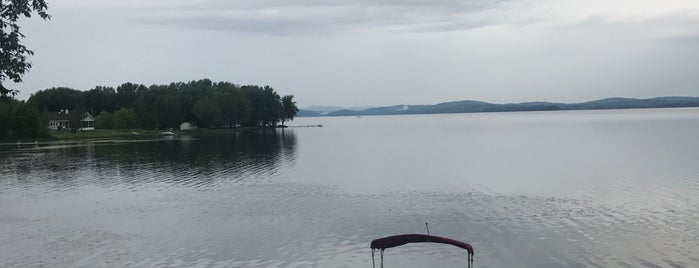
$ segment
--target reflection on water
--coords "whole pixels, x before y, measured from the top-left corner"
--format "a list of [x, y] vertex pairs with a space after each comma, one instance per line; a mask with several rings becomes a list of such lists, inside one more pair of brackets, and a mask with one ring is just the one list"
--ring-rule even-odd
[[0, 160], [4, 174], [12, 175], [0, 182], [0, 188], [27, 187], [35, 190], [44, 186], [62, 190], [68, 187], [89, 184], [104, 186], [130, 184], [136, 187], [146, 186], [150, 183], [168, 183], [196, 187], [218, 183], [218, 180], [251, 182], [256, 179], [264, 179], [276, 173], [281, 168], [294, 163], [296, 140], [293, 131], [245, 131], [219, 135], [212, 135], [195, 138], [188, 136], [150, 140], [124, 140], [73, 142], [65, 144], [47, 143], [36, 147], [0, 152]]
[[[305, 128], [186, 137], [171, 139], [40, 144], [38, 149], [14, 147], [0, 151], [0, 266], [91, 267], [100, 266], [177, 267], [371, 267], [370, 240], [392, 234], [423, 232], [424, 223], [429, 221], [431, 232], [474, 244], [476, 267], [699, 267], [699, 196], [699, 109], [670, 109], [664, 110], [566, 112], [326, 118], [299, 118], [298, 125], [323, 124], [324, 128]], [[441, 245], [411, 245], [386, 251], [386, 267], [465, 267], [466, 254], [459, 249]]]

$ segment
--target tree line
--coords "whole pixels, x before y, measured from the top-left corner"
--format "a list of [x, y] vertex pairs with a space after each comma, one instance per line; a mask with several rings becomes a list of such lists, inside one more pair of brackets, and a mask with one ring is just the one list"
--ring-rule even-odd
[[0, 97], [0, 140], [31, 138], [44, 137], [47, 132], [47, 126], [43, 122], [42, 118], [35, 106], [33, 106], [25, 102], [6, 97]]
[[48, 4], [43, 0], [22, 1], [16, 0], [0, 0], [0, 140], [21, 137], [36, 137], [45, 135], [46, 129], [40, 125], [40, 117], [36, 109], [27, 103], [12, 99], [17, 91], [7, 87], [5, 83], [7, 80], [17, 83], [22, 82], [22, 77], [31, 67], [28, 57], [33, 55], [33, 51], [26, 47], [20, 40], [25, 37], [18, 22], [22, 17], [31, 17], [35, 12], [41, 19], [49, 19], [51, 15], [47, 14]]
[[200, 127], [213, 128], [233, 128], [241, 126], [256, 127], [273, 127], [293, 119], [298, 111], [292, 95], [280, 96], [272, 87], [251, 85], [240, 86], [229, 82], [213, 82], [207, 79], [203, 80], [146, 86], [141, 84], [125, 83], [116, 88], [101, 86], [85, 91], [62, 87], [46, 89], [35, 93], [26, 101], [18, 101], [11, 98], [4, 98], [0, 105], [0, 118], [11, 123], [0, 122], [0, 139], [7, 138], [33, 137], [46, 132], [42, 130], [23, 131], [29, 127], [23, 125], [30, 121], [33, 129], [35, 123], [42, 128], [46, 127], [45, 119], [41, 118], [45, 111], [58, 111], [66, 108], [73, 114], [82, 114], [87, 111], [96, 116], [96, 128], [127, 129], [131, 128], [158, 129], [178, 128], [182, 122], [189, 122]]

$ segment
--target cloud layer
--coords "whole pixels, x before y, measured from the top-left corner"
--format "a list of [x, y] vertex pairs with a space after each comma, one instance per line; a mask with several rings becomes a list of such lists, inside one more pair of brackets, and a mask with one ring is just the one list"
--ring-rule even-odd
[[138, 14], [137, 19], [143, 22], [214, 30], [274, 34], [319, 34], [370, 31], [451, 31], [498, 25], [510, 25], [520, 27], [605, 27], [609, 25], [640, 24], [660, 25], [665, 33], [653, 33], [663, 35], [692, 35], [699, 24], [699, 2], [675, 0], [664, 1], [632, 0], [607, 1], [599, 0], [584, 1], [562, 0], [505, 0], [495, 1], [473, 0], [451, 0], [437, 1], [415, 0], [400, 1], [396, 0], [373, 1], [303, 0], [232, 1], [218, 0], [140, 1], [127, 0], [106, 2], [107, 6], [130, 8]]
[[19, 86], [23, 99], [36, 90], [54, 86], [66, 86], [85, 89], [98, 85], [114, 85], [127, 81], [148, 84], [204, 78], [254, 84], [270, 84], [286, 94], [295, 94], [302, 105], [335, 105], [348, 106], [428, 103], [464, 99], [477, 99], [495, 102], [517, 102], [535, 100], [574, 102], [612, 96], [649, 97], [664, 95], [697, 95], [699, 64], [699, 1], [601, 0], [576, 1], [572, 0], [430, 1], [422, 0], [347, 1], [331, 0], [263, 0], [259, 1], [219, 0], [58, 0], [51, 5], [52, 21], [32, 21], [26, 25], [27, 43], [36, 53], [32, 59], [34, 67]]

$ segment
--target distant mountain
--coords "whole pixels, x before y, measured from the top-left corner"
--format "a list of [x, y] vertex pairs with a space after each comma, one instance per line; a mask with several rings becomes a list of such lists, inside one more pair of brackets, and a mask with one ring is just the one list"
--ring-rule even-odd
[[341, 110], [342, 110], [346, 108], [335, 106], [308, 106], [310, 107], [305, 107], [300, 109], [317, 112], [324, 114]]
[[421, 114], [456, 113], [497, 112], [520, 111], [576, 110], [607, 109], [659, 108], [682, 107], [699, 107], [699, 98], [695, 97], [681, 97], [669, 96], [647, 99], [621, 98], [610, 98], [580, 103], [574, 103], [570, 104], [562, 103], [538, 102], [527, 102], [521, 103], [499, 104], [469, 100], [448, 102], [431, 105], [399, 105], [369, 108], [360, 110], [346, 109], [342, 109], [325, 113], [320, 111], [304, 110], [304, 115], [300, 111], [298, 116], [353, 116], [374, 115]]
[[324, 116], [346, 116], [359, 115], [358, 113], [360, 112], [351, 110], [346, 109], [342, 109], [344, 110], [341, 110], [329, 113]]
[[314, 117], [323, 116], [324, 114], [318, 111], [307, 110], [303, 109], [299, 109], [299, 110], [296, 116], [301, 117]]
[[657, 108], [680, 107], [695, 107], [699, 106], [699, 98], [693, 97], [657, 97], [659, 98], [643, 99], [621, 98], [610, 98], [599, 100], [576, 104], [569, 104], [566, 108], [571, 110], [578, 109], [619, 109], [642, 108]]
[[308, 106], [310, 107], [301, 108], [304, 110], [318, 112], [322, 114], [326, 114], [343, 110], [358, 111], [373, 108], [372, 106], [350, 107], [328, 106]]

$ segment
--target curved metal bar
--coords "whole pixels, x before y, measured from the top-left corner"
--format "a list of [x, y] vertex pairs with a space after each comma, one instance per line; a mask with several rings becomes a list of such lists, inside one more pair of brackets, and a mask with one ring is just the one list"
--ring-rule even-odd
[[410, 243], [417, 243], [426, 242], [447, 244], [451, 245], [467, 250], [470, 255], [474, 255], [474, 249], [470, 244], [456, 240], [448, 238], [430, 235], [418, 234], [405, 234], [401, 235], [390, 236], [373, 240], [371, 243], [371, 249], [383, 249], [401, 246]]
[[448, 238], [436, 236], [420, 234], [404, 234], [398, 235], [390, 236], [373, 240], [370, 245], [372, 252], [372, 262], [373, 260], [373, 253], [375, 249], [381, 249], [381, 264], [383, 268], [383, 251], [387, 248], [391, 248], [401, 246], [410, 243], [421, 243], [426, 242], [448, 244], [467, 250], [468, 254], [467, 265], [469, 268], [473, 266], [474, 249], [470, 244], [456, 240]]

